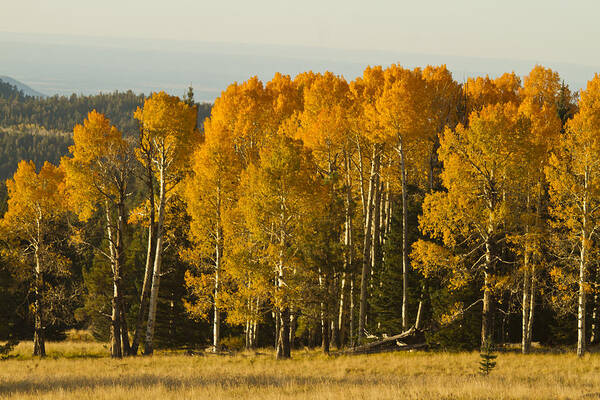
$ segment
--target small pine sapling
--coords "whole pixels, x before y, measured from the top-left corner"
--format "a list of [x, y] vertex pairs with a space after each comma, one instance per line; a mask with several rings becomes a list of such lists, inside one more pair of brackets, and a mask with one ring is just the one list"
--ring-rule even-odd
[[494, 347], [491, 338], [488, 338], [484, 343], [481, 349], [480, 357], [481, 359], [479, 363], [480, 364], [479, 369], [480, 374], [487, 376], [495, 368], [497, 355], [494, 352]]

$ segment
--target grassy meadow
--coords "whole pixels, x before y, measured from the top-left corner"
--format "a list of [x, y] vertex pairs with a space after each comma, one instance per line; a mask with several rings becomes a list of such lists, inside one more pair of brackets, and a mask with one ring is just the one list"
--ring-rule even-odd
[[580, 360], [573, 354], [536, 354], [525, 356], [514, 353], [499, 353], [497, 366], [487, 378], [477, 373], [479, 353], [416, 352], [352, 356], [326, 356], [314, 350], [296, 350], [291, 360], [276, 361], [270, 350], [223, 355], [202, 354], [192, 356], [175, 352], [160, 352], [152, 357], [140, 357], [117, 360], [109, 358], [106, 344], [90, 342], [47, 343], [48, 358], [42, 360], [31, 358], [32, 342], [20, 343], [13, 353], [17, 356], [0, 362], [0, 398], [15, 399], [206, 399], [384, 399], [557, 399], [600, 398], [600, 354], [589, 354]]

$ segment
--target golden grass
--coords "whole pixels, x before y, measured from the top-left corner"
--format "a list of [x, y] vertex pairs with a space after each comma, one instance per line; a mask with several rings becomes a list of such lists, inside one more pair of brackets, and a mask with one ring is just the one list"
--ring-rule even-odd
[[[512, 353], [499, 354], [497, 367], [489, 377], [478, 376], [477, 371], [479, 357], [477, 353], [451, 353], [435, 352], [393, 353], [364, 356], [326, 357], [315, 351], [295, 351], [292, 360], [276, 361], [270, 351], [255, 353], [246, 352], [231, 356], [204, 355], [194, 356], [164, 352], [151, 357], [141, 357], [118, 360], [107, 358], [83, 358], [87, 350], [95, 357], [107, 355], [105, 344], [91, 343], [49, 343], [48, 348], [49, 359], [42, 360], [21, 356], [0, 363], [0, 398], [23, 399], [211, 399], [413, 399], [555, 399], [600, 398], [600, 354], [586, 355], [582, 360], [571, 354], [539, 354], [524, 356]], [[31, 343], [24, 343], [16, 350], [20, 353], [31, 351]]]

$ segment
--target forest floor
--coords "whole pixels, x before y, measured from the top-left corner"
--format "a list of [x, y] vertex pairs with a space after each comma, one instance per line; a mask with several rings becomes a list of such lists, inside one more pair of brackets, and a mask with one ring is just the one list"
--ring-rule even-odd
[[555, 399], [600, 398], [600, 354], [589, 354], [579, 360], [574, 354], [535, 354], [523, 356], [513, 352], [499, 353], [496, 367], [489, 376], [478, 375], [479, 354], [474, 352], [451, 353], [447, 352], [412, 352], [349, 356], [326, 356], [315, 350], [295, 350], [291, 360], [276, 361], [271, 350], [238, 353], [234, 355], [187, 355], [180, 352], [160, 352], [152, 357], [139, 357], [117, 360], [109, 358], [107, 344], [78, 342], [47, 343], [48, 358], [42, 360], [30, 357], [32, 342], [20, 343], [14, 353], [18, 356], [0, 362], [0, 399], [141, 399], [145, 400], [162, 399], [341, 399]]

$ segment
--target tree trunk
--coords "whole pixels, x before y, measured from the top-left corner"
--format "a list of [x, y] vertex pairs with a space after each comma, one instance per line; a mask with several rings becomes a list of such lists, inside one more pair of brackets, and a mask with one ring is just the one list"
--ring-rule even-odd
[[[524, 256], [523, 269], [522, 316], [522, 354], [528, 354], [530, 350], [530, 344], [528, 340], [528, 330], [530, 317], [529, 312], [530, 299], [529, 298], [531, 291], [530, 285], [531, 285], [530, 269], [529, 260], [530, 262], [529, 251], [529, 245], [530, 235], [529, 222], [527, 222], [525, 228], [525, 238], [523, 256]], [[530, 207], [530, 196], [528, 193], [526, 201], [526, 212], [529, 213]]]
[[[524, 248], [524, 267], [523, 300], [522, 341], [522, 353], [527, 354], [531, 351], [532, 330], [534, 318], [535, 304], [535, 292], [536, 288], [535, 281], [536, 277], [535, 264], [529, 245], [530, 241], [530, 227], [528, 223], [526, 226], [526, 240]], [[540, 182], [538, 186], [539, 193], [537, 195], [538, 198], [536, 210], [536, 217], [534, 225], [535, 229], [540, 229], [542, 192], [543, 190]], [[526, 206], [528, 211], [530, 207], [530, 197], [528, 194]]]
[[120, 324], [119, 299], [118, 280], [118, 266], [116, 260], [115, 248], [113, 236], [112, 226], [108, 201], [106, 201], [105, 206], [106, 226], [110, 259], [112, 272], [113, 296], [111, 303], [112, 308], [111, 313], [111, 357], [116, 358], [121, 358], [123, 354], [122, 351]]
[[344, 311], [346, 306], [346, 300], [345, 296], [348, 271], [352, 269], [353, 262], [352, 209], [352, 184], [350, 166], [350, 159], [348, 153], [345, 152], [346, 193], [345, 206], [344, 242], [344, 260], [343, 271], [341, 281], [339, 306], [338, 317], [338, 336], [337, 334], [338, 341], [336, 344], [338, 349], [344, 345], [345, 330]]
[[[251, 324], [252, 328], [251, 335], [251, 347], [254, 348], [257, 344], [257, 343], [258, 322], [258, 321], [255, 316]], [[257, 296], [256, 301], [256, 305], [255, 314], [253, 315], [258, 315], [259, 311], [259, 299]]]
[[350, 299], [349, 322], [349, 330], [350, 346], [353, 347], [355, 346], [355, 321], [354, 317], [355, 313], [354, 290], [354, 284], [355, 280], [354, 278], [354, 274], [352, 271], [350, 279]]
[[577, 331], [578, 335], [577, 348], [577, 356], [582, 357], [586, 350], [586, 334], [585, 330], [586, 326], [586, 295], [585, 291], [586, 277], [586, 234], [586, 217], [584, 217], [584, 228], [582, 234], [580, 254], [579, 277], [578, 311], [578, 318]]
[[290, 326], [289, 335], [290, 348], [291, 350], [294, 346], [296, 329], [297, 327], [297, 312], [292, 310], [290, 312]]
[[371, 173], [369, 183], [369, 192], [367, 202], [365, 220], [363, 255], [360, 295], [358, 333], [358, 341], [361, 342], [365, 332], [366, 324], [367, 296], [367, 292], [370, 275], [370, 266], [371, 243], [372, 235], [371, 233], [373, 220], [372, 215], [373, 210], [376, 181], [376, 176], [379, 172], [379, 163], [380, 157], [378, 145], [373, 145], [373, 154], [371, 166]]
[[381, 216], [382, 212], [381, 207], [381, 191], [380, 177], [377, 173], [375, 181], [375, 191], [373, 209], [372, 235], [371, 246], [371, 289], [377, 284], [373, 278], [374, 275], [380, 273], [381, 261]]
[[595, 345], [598, 341], [600, 330], [599, 323], [598, 325], [599, 309], [598, 300], [599, 300], [597, 292], [593, 294], [593, 305], [591, 319], [591, 321], [590, 344]]
[[[150, 207], [147, 250], [144, 276], [142, 288], [140, 296], [140, 304], [136, 320], [136, 324], [134, 336], [131, 348], [132, 355], [136, 355], [138, 352], [139, 344], [142, 334], [144, 317], [147, 311], [148, 299], [152, 277], [152, 264], [154, 253], [154, 248], [156, 240], [155, 235], [156, 226], [155, 219], [155, 209], [153, 175], [150, 167], [148, 169], [148, 183]], [[150, 162], [147, 164], [150, 166]]]
[[528, 354], [530, 350], [530, 344], [528, 340], [528, 332], [530, 315], [529, 314], [530, 301], [529, 297], [531, 292], [530, 284], [531, 286], [531, 280], [529, 268], [529, 252], [527, 244], [524, 250], [524, 265], [523, 288], [523, 296], [522, 303], [523, 301], [522, 312], [522, 354]]
[[398, 135], [399, 141], [399, 145], [397, 149], [400, 157], [401, 176], [402, 208], [402, 277], [403, 283], [402, 312], [402, 326], [403, 330], [406, 330], [408, 326], [408, 239], [407, 237], [408, 225], [407, 181], [405, 158], [405, 154], [401, 135]]
[[163, 240], [163, 228], [166, 200], [164, 166], [160, 167], [159, 197], [158, 220], [156, 234], [156, 246], [154, 262], [152, 282], [150, 296], [148, 318], [146, 330], [146, 334], [144, 354], [149, 355], [153, 354], [154, 347], [153, 345], [155, 329], [156, 315], [158, 300], [161, 271]]
[[[591, 320], [591, 329], [590, 344], [597, 344], [600, 338], [600, 333], [599, 314], [600, 310], [599, 297], [597, 291], [594, 291], [593, 300], [593, 304]], [[596, 262], [595, 275], [595, 282], [597, 285], [600, 275], [598, 268], [600, 266]]]
[[273, 312], [273, 317], [275, 321], [275, 334], [274, 345], [275, 349], [277, 349], [279, 341], [279, 337], [281, 328], [281, 324], [280, 311], [276, 310], [277, 311]]
[[217, 303], [216, 304], [218, 294], [219, 286], [219, 271], [217, 270], [215, 274], [214, 300], [215, 302], [213, 306], [213, 352], [217, 353], [220, 349], [220, 312]]
[[125, 193], [122, 193], [119, 203], [117, 205], [117, 228], [116, 235], [115, 258], [115, 269], [117, 288], [117, 296], [119, 316], [122, 351], [122, 355], [126, 356], [131, 354], [130, 344], [126, 318], [126, 311], [123, 286], [122, 281], [122, 275], [121, 268], [123, 264], [124, 246], [123, 236], [124, 234], [124, 226], [125, 210], [124, 201]]
[[285, 282], [284, 281], [284, 250], [286, 246], [284, 226], [285, 222], [285, 212], [282, 202], [280, 221], [280, 239], [279, 259], [277, 268], [278, 276], [276, 289], [278, 293], [280, 303], [278, 316], [279, 324], [279, 328], [277, 333], [276, 356], [277, 359], [281, 359], [290, 358], [291, 354], [290, 345], [290, 311], [284, 291]]
[[285, 359], [290, 358], [291, 354], [289, 337], [290, 333], [290, 316], [289, 307], [284, 307], [280, 311], [280, 326], [278, 338], [277, 342], [276, 357], [278, 359]]
[[529, 313], [527, 329], [527, 341], [528, 347], [530, 350], [532, 339], [532, 331], [534, 318], [535, 304], [536, 279], [536, 272], [535, 265], [532, 265], [531, 268], [530, 284], [529, 307]]
[[422, 317], [423, 301], [421, 300], [418, 305], [417, 314], [414, 327], [418, 330], [420, 328]]
[[[586, 351], [586, 297], [585, 288], [586, 284], [587, 254], [588, 226], [588, 199], [587, 192], [584, 196], [582, 210], [582, 224], [580, 250], [579, 277], [578, 313], [578, 321], [577, 330], [578, 334], [577, 351], [577, 356], [579, 357], [583, 356]], [[584, 189], [588, 191], [588, 174], [586, 170], [584, 178]]]
[[251, 331], [250, 333], [251, 326], [250, 321], [247, 317], [245, 324], [245, 330], [244, 328], [245, 337], [245, 349], [248, 350], [251, 348], [250, 343]]
[[485, 348], [486, 343], [492, 339], [492, 298], [490, 286], [490, 273], [486, 271], [484, 274], [484, 287], [483, 302], [482, 319], [481, 342], [482, 349]]
[[329, 325], [327, 316], [326, 305], [325, 301], [323, 299], [327, 299], [327, 295], [325, 292], [325, 285], [324, 283], [325, 279], [322, 272], [320, 266], [318, 273], [319, 286], [321, 290], [320, 313], [321, 332], [322, 344], [322, 349], [324, 353], [329, 353], [329, 330], [328, 325]]
[[[215, 272], [214, 291], [213, 298], [214, 302], [213, 317], [213, 351], [217, 353], [220, 349], [220, 311], [218, 305], [221, 265], [223, 246], [223, 234], [220, 221], [221, 217], [220, 206], [220, 195], [218, 194], [217, 200], [216, 231], [215, 267]], [[220, 194], [218, 187], [217, 189]]]
[[111, 357], [116, 358], [121, 358], [122, 356], [121, 338], [120, 329], [120, 316], [118, 310], [118, 291], [117, 286], [115, 282], [114, 273], [113, 276], [113, 296], [111, 306], [112, 304], [111, 321]]
[[493, 301], [491, 287], [491, 275], [493, 271], [493, 265], [494, 263], [492, 251], [492, 245], [490, 237], [492, 232], [492, 228], [488, 226], [488, 236], [485, 241], [485, 257], [484, 280], [483, 307], [482, 316], [481, 345], [483, 349], [487, 343], [493, 339], [492, 335], [493, 333]]
[[35, 267], [34, 290], [35, 294], [34, 307], [34, 349], [33, 356], [46, 357], [44, 327], [42, 313], [41, 291], [43, 286], [43, 280], [39, 255], [39, 250], [36, 246], [35, 253], [35, 261], [36, 265]]

